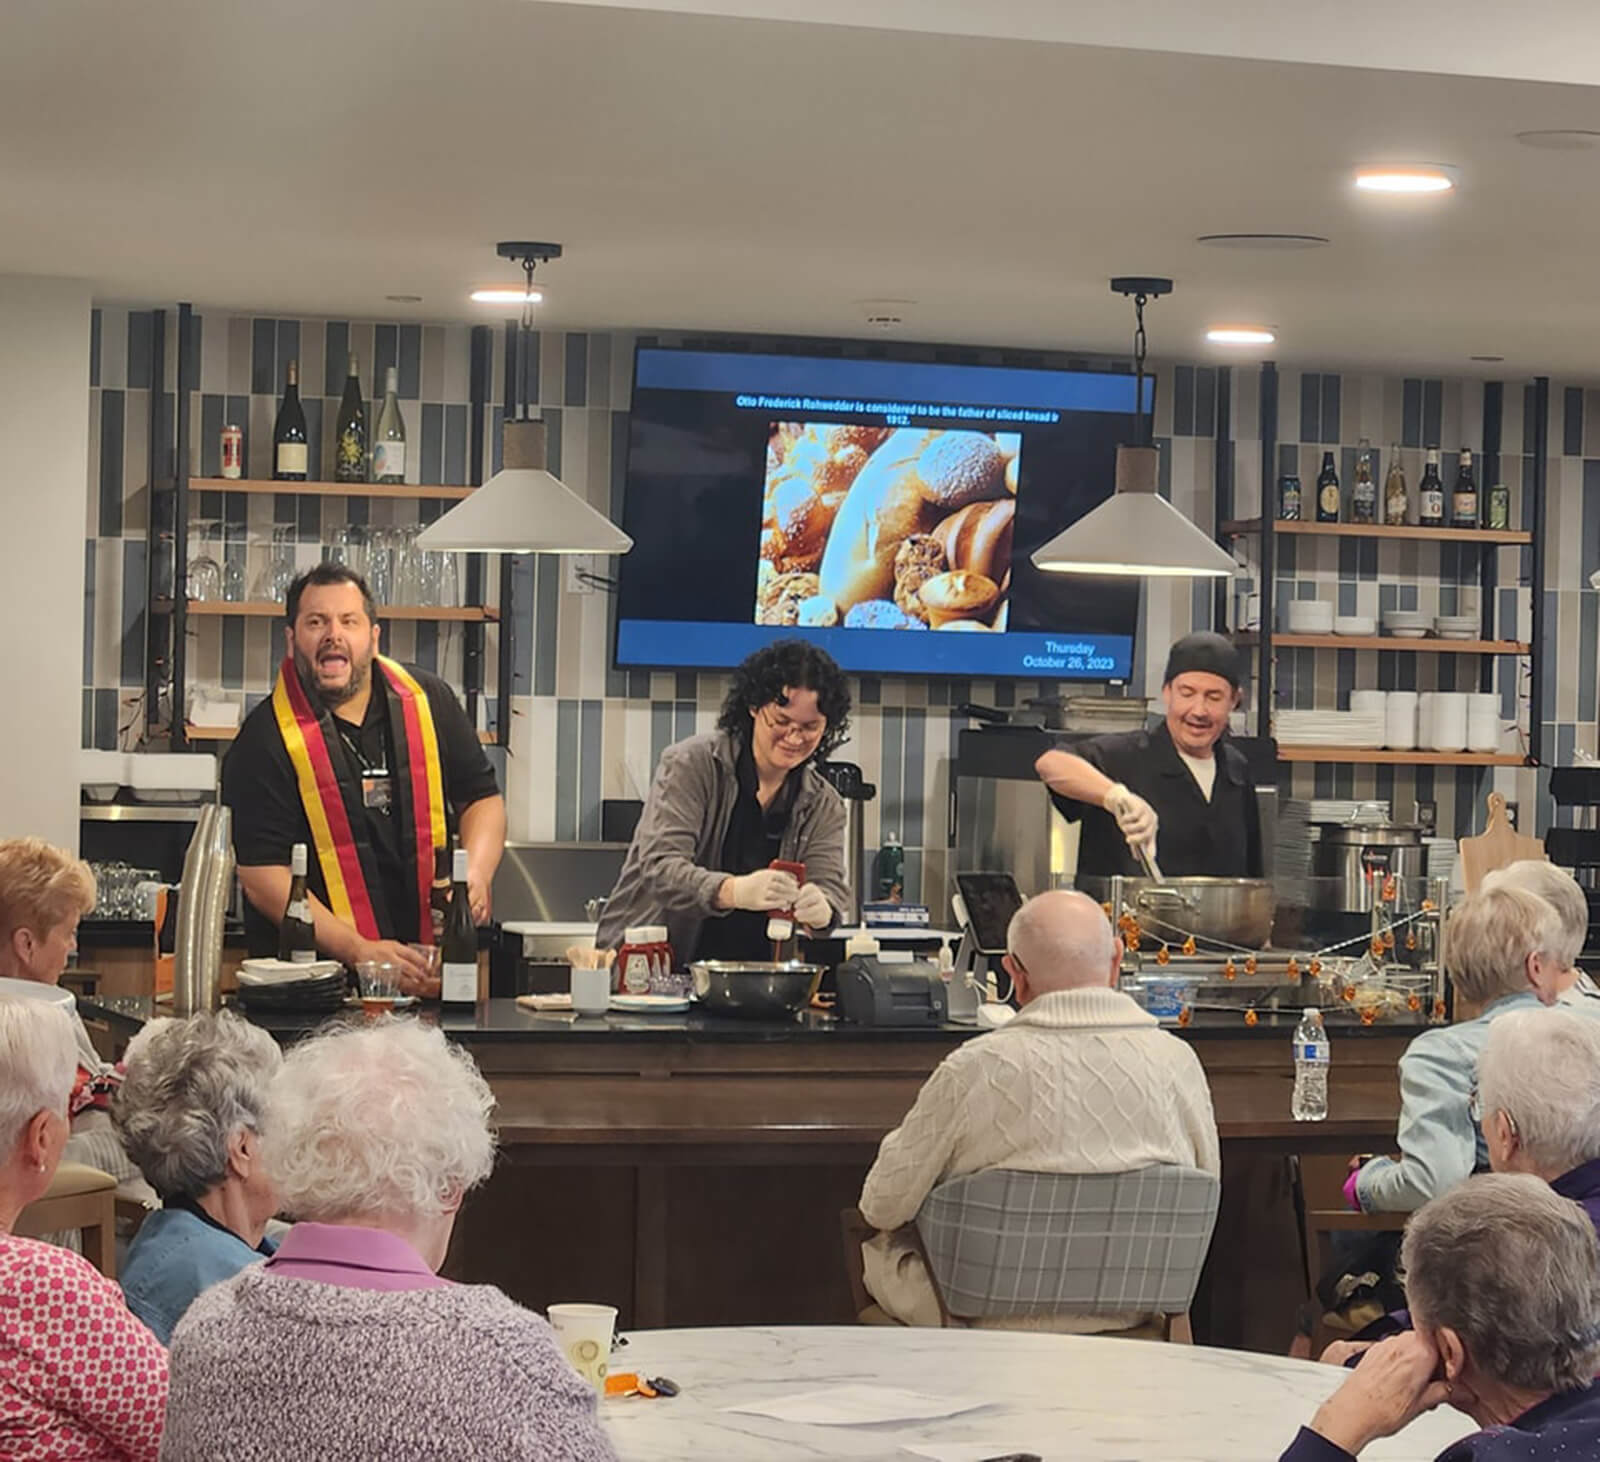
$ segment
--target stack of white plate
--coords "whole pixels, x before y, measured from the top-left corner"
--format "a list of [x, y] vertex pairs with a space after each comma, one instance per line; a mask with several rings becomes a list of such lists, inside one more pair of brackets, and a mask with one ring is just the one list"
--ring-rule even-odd
[[1381, 821], [1389, 822], [1391, 815], [1390, 803], [1381, 800], [1327, 799], [1311, 799], [1307, 805], [1309, 820], [1314, 823], [1346, 823], [1355, 819], [1358, 813], [1368, 809], [1381, 811]]
[[1392, 636], [1402, 638], [1421, 638], [1427, 635], [1431, 622], [1429, 616], [1417, 611], [1387, 610], [1382, 615], [1383, 629]]
[[1459, 854], [1458, 844], [1455, 839], [1443, 837], [1429, 837], [1424, 840], [1427, 874], [1429, 878], [1439, 878], [1448, 881], [1452, 877]]
[[1434, 630], [1439, 637], [1449, 639], [1472, 639], [1478, 637], [1481, 626], [1476, 615], [1438, 615], [1434, 620]]
[[1333, 633], [1340, 636], [1367, 637], [1375, 635], [1377, 631], [1377, 621], [1375, 617], [1366, 615], [1351, 615], [1349, 616], [1336, 616], [1333, 622]]
[[1364, 713], [1327, 710], [1286, 710], [1275, 713], [1273, 734], [1281, 745], [1342, 746], [1362, 748], [1380, 748], [1384, 745], [1385, 719], [1382, 710]]
[[1334, 606], [1331, 602], [1316, 600], [1291, 600], [1287, 607], [1286, 620], [1288, 632], [1298, 634], [1327, 634], [1333, 632], [1335, 619]]
[[1467, 749], [1474, 752], [1493, 753], [1499, 750], [1501, 729], [1499, 696], [1495, 693], [1472, 692], [1468, 694]]

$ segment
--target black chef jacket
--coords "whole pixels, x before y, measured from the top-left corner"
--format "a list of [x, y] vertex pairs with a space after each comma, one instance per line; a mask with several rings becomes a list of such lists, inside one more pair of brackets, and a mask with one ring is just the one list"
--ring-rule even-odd
[[[269, 697], [247, 715], [222, 764], [222, 801], [232, 809], [235, 855], [239, 865], [289, 865], [293, 843], [308, 845], [308, 886], [326, 905], [328, 895], [299, 788]], [[397, 767], [379, 666], [372, 664], [374, 684], [364, 720], [358, 728], [334, 717], [338, 734], [328, 752], [343, 773], [374, 789], [365, 800], [366, 828], [378, 865], [381, 890], [374, 890], [382, 937], [413, 940], [420, 922], [416, 889], [407, 876], [401, 845], [402, 830], [396, 825], [384, 788], [408, 770]], [[437, 735], [449, 832], [455, 833], [461, 812], [472, 803], [499, 793], [495, 774], [474, 729], [446, 681], [412, 665], [408, 669], [427, 696]], [[251, 956], [276, 954], [278, 927], [244, 899], [246, 942]]]
[[[1209, 803], [1177, 752], [1164, 720], [1156, 729], [1103, 735], [1066, 748], [1148, 801], [1158, 815], [1157, 861], [1164, 876], [1261, 877], [1263, 866], [1258, 806], [1245, 755], [1223, 737], [1212, 750], [1218, 767]], [[1144, 873], [1110, 812], [1071, 799], [1051, 790], [1052, 801], [1065, 818], [1082, 822], [1078, 872], [1087, 876], [1140, 875]]]

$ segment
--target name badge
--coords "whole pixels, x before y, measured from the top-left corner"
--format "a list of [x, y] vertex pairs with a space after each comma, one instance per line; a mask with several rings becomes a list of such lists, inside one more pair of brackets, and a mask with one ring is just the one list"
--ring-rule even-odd
[[364, 772], [362, 779], [362, 796], [363, 804], [366, 808], [376, 810], [386, 815], [390, 814], [392, 806], [392, 781], [386, 771]]

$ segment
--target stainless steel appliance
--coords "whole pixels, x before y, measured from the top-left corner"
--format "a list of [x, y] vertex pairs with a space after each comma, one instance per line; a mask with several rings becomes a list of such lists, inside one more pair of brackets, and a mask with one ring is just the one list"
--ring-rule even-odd
[[820, 762], [818, 769], [845, 801], [847, 816], [845, 843], [845, 882], [852, 895], [852, 907], [839, 911], [841, 925], [857, 927], [862, 923], [862, 904], [871, 900], [867, 885], [872, 869], [866, 857], [864, 839], [864, 807], [876, 794], [875, 785], [864, 782], [859, 765], [840, 761]]
[[1271, 941], [1276, 903], [1274, 884], [1264, 879], [1209, 877], [1186, 877], [1157, 880], [1127, 877], [1119, 879], [1080, 879], [1083, 890], [1101, 901], [1120, 899], [1155, 939], [1179, 944], [1188, 935], [1248, 950], [1263, 950]]
[[1427, 855], [1420, 825], [1410, 824], [1353, 822], [1317, 824], [1317, 835], [1313, 845], [1313, 902], [1325, 902], [1345, 913], [1369, 913], [1380, 898], [1385, 880], [1389, 875], [1406, 882], [1425, 878]]
[[689, 965], [697, 1004], [708, 1013], [758, 1019], [785, 1019], [805, 1008], [816, 991], [823, 973], [822, 965], [796, 961], [710, 961], [694, 961]]

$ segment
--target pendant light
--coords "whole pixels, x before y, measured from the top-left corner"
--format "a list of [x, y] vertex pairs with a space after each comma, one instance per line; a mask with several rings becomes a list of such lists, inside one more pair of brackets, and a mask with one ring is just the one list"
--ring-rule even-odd
[[1135, 300], [1136, 322], [1134, 345], [1136, 388], [1134, 445], [1117, 446], [1114, 494], [1035, 551], [1031, 559], [1036, 567], [1049, 572], [1150, 577], [1228, 577], [1239, 571], [1234, 559], [1157, 491], [1159, 454], [1152, 442], [1152, 424], [1144, 411], [1146, 340], [1143, 309], [1148, 300], [1172, 292], [1172, 280], [1148, 277], [1124, 277], [1111, 280], [1112, 291]]
[[[527, 398], [527, 372], [518, 372], [516, 416], [502, 423], [502, 469], [418, 535], [417, 546], [427, 551], [583, 553], [610, 555], [626, 553], [633, 547], [631, 538], [546, 469], [546, 423], [530, 414]], [[521, 322], [522, 342], [526, 347], [532, 334], [533, 309], [540, 296], [532, 284], [536, 263], [561, 256], [560, 244], [504, 242], [497, 246], [500, 256], [521, 261], [525, 276]]]

